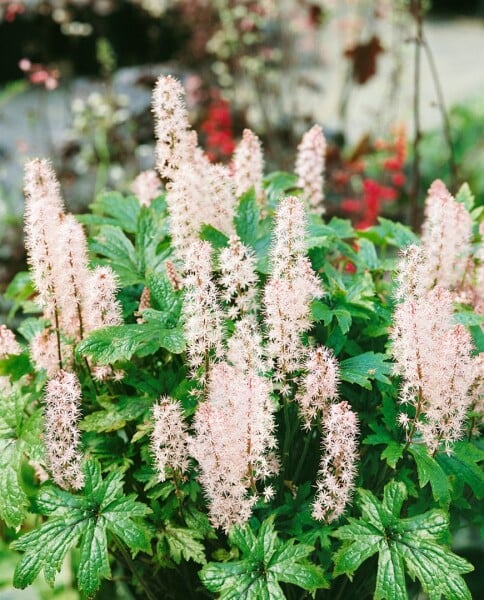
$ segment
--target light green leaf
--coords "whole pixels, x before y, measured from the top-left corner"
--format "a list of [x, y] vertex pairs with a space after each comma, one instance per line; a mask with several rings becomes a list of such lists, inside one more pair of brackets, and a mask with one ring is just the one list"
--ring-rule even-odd
[[196, 530], [172, 526], [167, 522], [165, 527], [163, 533], [167, 541], [171, 557], [177, 565], [183, 560], [192, 560], [199, 564], [206, 564], [205, 551], [203, 544], [199, 540], [203, 538], [202, 534]]
[[124, 196], [120, 193], [115, 191], [110, 191], [102, 194], [97, 197], [95, 203], [91, 205], [93, 216], [101, 214], [110, 217], [109, 221], [118, 226], [125, 231], [129, 233], [135, 233], [137, 229], [137, 222], [141, 207], [138, 200], [135, 196]]
[[101, 261], [111, 266], [118, 276], [121, 284], [126, 286], [143, 282], [143, 275], [140, 271], [136, 252], [134, 246], [120, 228], [109, 225], [101, 226], [99, 233], [94, 240], [90, 240], [89, 247], [92, 252], [108, 259], [108, 260]]
[[388, 358], [386, 354], [378, 353], [371, 351], [343, 360], [340, 365], [341, 369], [341, 379], [345, 381], [359, 385], [367, 389], [372, 390], [371, 379], [375, 379], [384, 383], [390, 383], [388, 377], [392, 371], [392, 366], [390, 362], [387, 362]]
[[455, 197], [455, 201], [462, 203], [469, 212], [471, 212], [474, 206], [475, 197], [470, 188], [468, 183], [463, 183], [459, 189]]

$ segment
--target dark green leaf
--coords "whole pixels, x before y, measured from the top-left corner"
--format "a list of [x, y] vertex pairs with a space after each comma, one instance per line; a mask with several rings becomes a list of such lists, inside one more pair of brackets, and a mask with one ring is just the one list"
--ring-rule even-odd
[[137, 255], [133, 245], [120, 228], [109, 225], [101, 227], [100, 231], [94, 240], [90, 241], [89, 246], [91, 251], [109, 260], [103, 261], [111, 266], [118, 276], [122, 285], [131, 285], [143, 282], [143, 276], [138, 267]]
[[425, 446], [421, 445], [414, 445], [409, 447], [409, 451], [415, 459], [420, 487], [423, 488], [426, 484], [430, 482], [433, 496], [435, 500], [443, 505], [447, 505], [450, 501], [450, 484], [447, 476], [440, 466], [429, 454]]
[[138, 199], [134, 196], [130, 196], [126, 197], [118, 192], [111, 191], [102, 194], [96, 198], [95, 202], [91, 207], [94, 214], [99, 214], [109, 216], [112, 222], [128, 233], [135, 233], [137, 229], [137, 222], [139, 213], [141, 208]]

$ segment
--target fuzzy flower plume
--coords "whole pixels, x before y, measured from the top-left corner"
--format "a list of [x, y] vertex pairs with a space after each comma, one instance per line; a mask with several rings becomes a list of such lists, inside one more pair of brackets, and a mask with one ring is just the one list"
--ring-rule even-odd
[[263, 196], [262, 182], [263, 178], [264, 161], [262, 147], [260, 140], [250, 129], [244, 129], [242, 139], [234, 151], [233, 160], [233, 175], [235, 183], [235, 193], [238, 198], [253, 187], [257, 198], [261, 200]]
[[173, 262], [170, 260], [165, 260], [165, 267], [166, 275], [174, 291], [179, 291], [183, 289], [183, 282], [182, 278]]
[[195, 370], [207, 361], [212, 353], [217, 357], [221, 357], [223, 350], [222, 344], [223, 336], [223, 315], [218, 301], [216, 287], [212, 279], [211, 265], [212, 251], [210, 243], [205, 241], [197, 241], [192, 243], [186, 254], [185, 271], [185, 299], [183, 309], [188, 358], [189, 364]]
[[172, 180], [180, 165], [184, 163], [193, 151], [193, 138], [190, 134], [190, 127], [187, 110], [184, 99], [185, 91], [180, 82], [170, 76], [160, 76], [154, 88], [152, 103], [152, 109], [155, 116], [155, 132], [157, 140], [156, 151], [156, 167], [162, 178]]
[[46, 318], [53, 319], [57, 310], [56, 303], [56, 278], [58, 274], [56, 248], [53, 246], [64, 210], [59, 185], [49, 161], [36, 159], [26, 164], [25, 169], [24, 187], [25, 195], [25, 245], [34, 283], [39, 295], [39, 301], [44, 311]]
[[152, 169], [141, 172], [135, 179], [130, 186], [131, 191], [137, 196], [142, 206], [149, 206], [153, 199], [159, 196], [161, 183], [157, 173]]
[[284, 375], [300, 368], [304, 355], [304, 348], [301, 341], [301, 335], [310, 328], [310, 302], [323, 294], [320, 283], [306, 255], [305, 235], [306, 221], [304, 206], [301, 200], [289, 196], [281, 201], [277, 211], [273, 245], [271, 251], [272, 274], [264, 289], [264, 298], [266, 333], [268, 339], [267, 354], [272, 359], [278, 378], [283, 379]]
[[2, 324], [0, 326], [0, 359], [4, 359], [10, 355], [17, 355], [21, 353], [21, 348], [15, 338], [15, 335], [6, 325]]
[[167, 468], [177, 472], [181, 475], [187, 471], [189, 467], [188, 446], [188, 437], [187, 427], [184, 421], [181, 406], [178, 402], [167, 397], [162, 397], [159, 402], [153, 406], [154, 428], [151, 437], [151, 452], [154, 458], [156, 468], [158, 475], [158, 479], [161, 483], [166, 480]]
[[221, 276], [219, 282], [223, 290], [222, 298], [228, 306], [228, 316], [233, 319], [253, 311], [256, 307], [257, 285], [258, 277], [256, 271], [256, 258], [253, 250], [242, 243], [237, 235], [235, 235], [230, 238], [228, 247], [221, 250], [219, 257], [219, 261], [221, 272]]
[[310, 352], [305, 365], [306, 374], [303, 380], [301, 392], [295, 397], [299, 404], [299, 411], [304, 423], [304, 428], [309, 430], [312, 422], [318, 413], [323, 414], [330, 404], [336, 400], [338, 395], [338, 386], [340, 378], [339, 371], [339, 366], [336, 359], [328, 348], [323, 347], [319, 347]]
[[81, 468], [82, 456], [80, 449], [80, 436], [78, 425], [80, 414], [81, 388], [76, 374], [59, 369], [54, 378], [48, 381], [46, 389], [45, 399], [44, 426], [45, 430], [44, 439], [46, 450], [47, 465], [55, 483], [64, 489], [81, 489], [84, 484], [84, 480]]
[[[30, 343], [30, 353], [33, 363], [37, 369], [45, 369], [48, 377], [53, 377], [59, 369], [59, 354], [58, 339], [56, 332], [53, 328], [48, 327], [36, 334]], [[63, 357], [68, 350], [61, 341], [61, 353]]]
[[402, 301], [397, 305], [394, 315], [394, 326], [391, 334], [393, 355], [395, 360], [395, 371], [403, 379], [400, 397], [401, 404], [412, 407], [410, 415], [403, 411], [399, 416], [399, 423], [406, 428], [409, 442], [416, 435], [420, 436], [430, 452], [434, 453], [443, 445], [446, 452], [451, 452], [451, 445], [461, 437], [465, 419], [471, 400], [470, 390], [475, 377], [475, 363], [471, 356], [473, 348], [469, 334], [462, 326], [453, 324], [453, 300], [451, 292], [438, 286], [428, 291], [423, 290], [415, 276], [421, 273], [418, 260], [426, 260], [420, 250], [411, 247], [405, 254], [401, 262], [399, 279], [403, 290], [396, 294]]
[[343, 514], [346, 505], [351, 497], [354, 486], [354, 480], [356, 472], [357, 450], [358, 422], [356, 415], [351, 409], [348, 402], [344, 401], [330, 406], [323, 420], [322, 428], [323, 432], [322, 447], [323, 451], [317, 484], [317, 491], [313, 506], [312, 514], [315, 519], [330, 523]]
[[425, 219], [422, 229], [422, 244], [427, 256], [425, 285], [429, 289], [436, 285], [450, 289], [457, 287], [462, 280], [465, 273], [467, 261], [471, 251], [472, 221], [469, 213], [463, 204], [454, 199], [440, 180], [435, 180], [429, 190], [425, 210]]
[[326, 141], [322, 129], [319, 125], [314, 125], [311, 129], [304, 134], [298, 149], [295, 171], [298, 177], [298, 187], [303, 188], [303, 197], [308, 201], [310, 206], [313, 211], [320, 215], [324, 214], [325, 210], [323, 203], [323, 178], [325, 167]]
[[116, 299], [116, 294], [118, 287], [117, 277], [113, 270], [108, 266], [97, 266], [94, 270], [90, 272], [86, 284], [86, 295], [84, 319], [85, 329], [88, 332], [102, 327], [122, 324], [122, 318], [121, 305]]
[[58, 233], [58, 265], [56, 281], [57, 302], [59, 309], [59, 321], [63, 333], [74, 340], [80, 340], [83, 335], [83, 296], [90, 273], [88, 267], [87, 240], [81, 224], [77, 222], [73, 215], [67, 214], [62, 217]]
[[198, 407], [194, 422], [195, 436], [190, 443], [190, 451], [199, 464], [201, 483], [209, 501], [209, 513], [213, 525], [228, 531], [233, 525], [247, 523], [258, 496], [256, 482], [273, 474], [275, 463], [271, 452], [275, 447], [273, 411], [270, 400], [268, 382], [254, 374], [250, 377], [228, 363], [218, 363], [212, 367], [208, 389], [208, 399]]
[[137, 323], [140, 324], [145, 322], [142, 315], [143, 311], [151, 308], [151, 295], [149, 287], [144, 287], [141, 294], [139, 302], [137, 311], [134, 313], [137, 318]]

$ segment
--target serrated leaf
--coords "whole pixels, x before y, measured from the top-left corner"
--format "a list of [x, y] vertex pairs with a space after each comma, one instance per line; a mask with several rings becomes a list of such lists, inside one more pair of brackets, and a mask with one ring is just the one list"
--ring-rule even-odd
[[137, 228], [137, 221], [141, 208], [138, 199], [134, 196], [124, 196], [120, 193], [115, 191], [111, 191], [100, 194], [96, 199], [95, 203], [91, 205], [94, 215], [99, 214], [108, 216], [113, 223], [128, 233], [135, 233]]
[[459, 189], [455, 197], [455, 201], [462, 203], [469, 212], [471, 212], [474, 206], [475, 197], [470, 188], [468, 183], [463, 183]]
[[257, 535], [248, 527], [235, 527], [231, 530], [229, 538], [232, 544], [237, 545], [242, 553], [242, 560], [225, 563], [209, 563], [203, 567], [199, 574], [202, 581], [209, 591], [219, 593], [221, 598], [253, 598], [254, 600], [279, 598], [283, 599], [284, 595], [278, 581], [291, 583], [311, 592], [328, 585], [322, 569], [306, 560], [314, 548], [304, 544], [297, 544], [294, 539], [284, 542], [279, 539], [274, 528], [274, 514], [262, 523]]
[[423, 488], [430, 482], [433, 498], [440, 503], [446, 506], [450, 501], [450, 483], [447, 476], [435, 459], [430, 456], [426, 448], [422, 445], [414, 445], [409, 447], [409, 451], [415, 459], [420, 488]]
[[28, 353], [24, 353], [16, 355], [11, 355], [6, 358], [0, 359], [0, 376], [9, 376], [12, 381], [16, 381], [25, 375], [33, 372], [33, 370]]
[[172, 526], [167, 522], [163, 532], [167, 542], [172, 559], [178, 564], [183, 560], [192, 560], [197, 563], [202, 565], [206, 564], [205, 550], [203, 545], [199, 540], [203, 538], [202, 534], [196, 530]]
[[448, 475], [452, 476], [457, 483], [467, 484], [470, 488], [477, 499], [482, 499], [484, 496], [484, 472], [478, 464], [484, 460], [484, 452], [469, 442], [457, 442], [453, 447], [453, 453], [449, 456], [443, 453], [437, 454], [436, 461]]
[[162, 348], [176, 354], [183, 352], [185, 348], [185, 340], [182, 328], [162, 329], [157, 321], [145, 323], [107, 327], [93, 331], [78, 345], [76, 351], [82, 356], [91, 356], [95, 362], [101, 365], [112, 364], [120, 360], [130, 360], [133, 355], [144, 357], [154, 353]]
[[346, 359], [340, 363], [342, 380], [359, 385], [367, 389], [372, 389], [371, 380], [374, 379], [386, 383], [391, 383], [388, 377], [392, 371], [392, 366], [388, 359], [387, 355], [370, 351], [357, 356]]
[[359, 490], [359, 504], [363, 516], [358, 520], [350, 518], [350, 524], [340, 527], [333, 535], [343, 541], [343, 545], [338, 551], [335, 557], [335, 575], [346, 574], [351, 577], [364, 560], [378, 551], [379, 555], [375, 597], [379, 600], [408, 600], [405, 582], [405, 569], [413, 579], [417, 578], [432, 600], [439, 600], [442, 595], [449, 600], [470, 600], [470, 593], [461, 575], [473, 569], [472, 565], [439, 542], [448, 528], [448, 518], [442, 510], [433, 510], [426, 513], [403, 519], [398, 518], [407, 494], [404, 483], [392, 481], [385, 486], [382, 504], [368, 490]]
[[102, 261], [111, 266], [118, 276], [121, 284], [126, 286], [143, 282], [143, 275], [140, 271], [136, 252], [132, 243], [119, 227], [109, 225], [101, 226], [99, 233], [94, 240], [90, 240], [89, 247], [91, 251], [109, 260]]
[[150, 531], [141, 519], [151, 511], [147, 506], [135, 500], [133, 496], [123, 496], [121, 475], [113, 472], [103, 482], [99, 464], [94, 461], [88, 461], [84, 467], [85, 484], [82, 494], [73, 494], [51, 486], [41, 491], [36, 503], [37, 511], [52, 516], [39, 527], [22, 536], [11, 544], [11, 548], [25, 552], [16, 567], [14, 578], [14, 586], [23, 588], [30, 584], [42, 569], [48, 583], [52, 585], [68, 551], [80, 540], [80, 558], [78, 576], [78, 587], [90, 598], [99, 587], [102, 578], [110, 576], [108, 552], [107, 530], [112, 533], [129, 547], [132, 553], [142, 550], [150, 551]]
[[26, 494], [21, 483], [20, 467], [21, 467], [22, 452], [15, 440], [0, 439], [0, 518], [5, 522], [7, 526], [16, 528], [21, 525], [25, 517], [28, 503]]

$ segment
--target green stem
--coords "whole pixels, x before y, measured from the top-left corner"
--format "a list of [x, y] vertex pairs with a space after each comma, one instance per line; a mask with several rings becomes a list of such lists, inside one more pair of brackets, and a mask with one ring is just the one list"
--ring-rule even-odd
[[311, 439], [312, 431], [310, 431], [306, 437], [303, 448], [293, 477], [293, 482], [297, 483], [299, 476], [307, 455]]
[[144, 592], [146, 597], [150, 600], [157, 600], [157, 597], [154, 595], [146, 584], [146, 583], [137, 571], [136, 566], [131, 557], [129, 553], [125, 548], [123, 544], [120, 542], [116, 536], [113, 536], [114, 543], [121, 554], [128, 567], [141, 586]]

